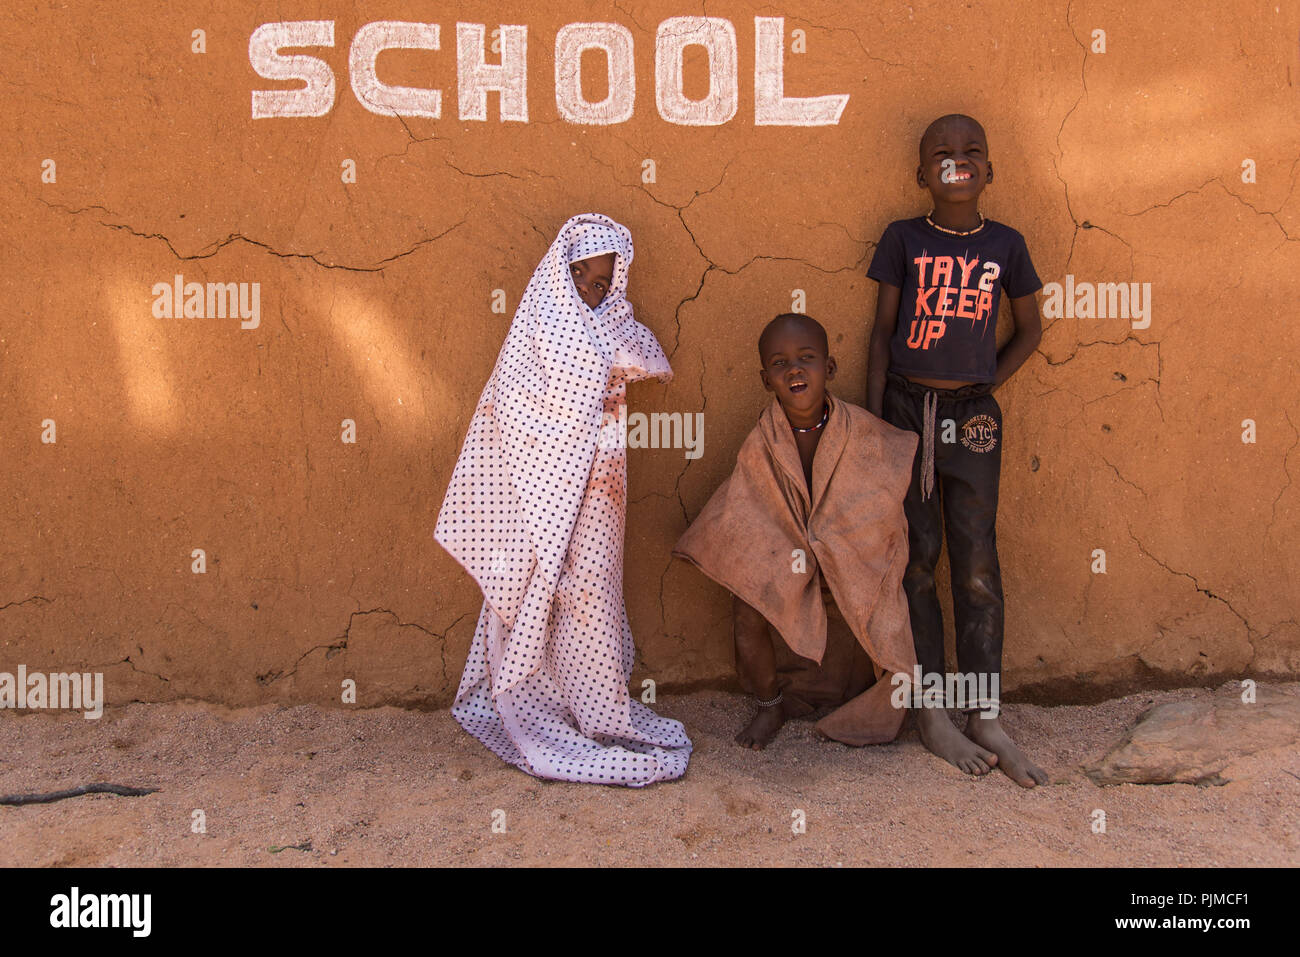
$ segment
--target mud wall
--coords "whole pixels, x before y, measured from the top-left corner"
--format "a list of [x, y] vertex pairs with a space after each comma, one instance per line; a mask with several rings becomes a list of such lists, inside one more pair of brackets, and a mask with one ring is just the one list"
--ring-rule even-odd
[[[1296, 593], [1300, 404], [1295, 395], [1300, 281], [1300, 14], [1293, 3], [829, 3], [708, 5], [713, 47], [673, 47], [705, 7], [687, 2], [517, 4], [287, 0], [280, 3], [22, 4], [4, 11], [3, 263], [0, 670], [102, 670], [110, 702], [191, 696], [230, 703], [339, 701], [342, 681], [355, 680], [358, 704], [444, 705], [454, 692], [480, 603], [474, 586], [430, 535], [471, 412], [531, 271], [568, 215], [597, 209], [630, 226], [637, 246], [629, 299], [672, 359], [673, 382], [632, 386], [631, 411], [704, 412], [705, 449], [631, 449], [625, 592], [643, 676], [670, 688], [731, 680], [729, 605], [724, 592], [669, 556], [671, 545], [726, 473], [765, 399], [756, 371], [754, 336], [770, 316], [798, 304], [830, 328], [842, 396], [861, 402], [875, 288], [863, 273], [884, 225], [929, 208], [914, 181], [917, 136], [932, 117], [960, 110], [985, 123], [996, 173], [982, 209], [1023, 232], [1044, 282], [1067, 283], [1138, 283], [1148, 315], [1081, 316], [1062, 291], [1038, 352], [998, 394], [1006, 417], [999, 535], [1007, 598], [1006, 687], [1053, 700], [1078, 700], [1125, 686], [1190, 683], [1221, 675], [1300, 674]], [[245, 311], [191, 315], [164, 302], [175, 284], [236, 283]], [[503, 73], [475, 72], [475, 55], [519, 64]], [[776, 29], [779, 57], [757, 41]], [[833, 99], [783, 106], [779, 97]], [[580, 47], [595, 36], [612, 55]]]

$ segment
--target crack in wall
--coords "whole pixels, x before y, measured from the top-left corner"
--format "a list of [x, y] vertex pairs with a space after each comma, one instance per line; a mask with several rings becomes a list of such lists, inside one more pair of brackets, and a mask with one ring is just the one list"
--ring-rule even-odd
[[704, 252], [694, 234], [685, 220], [684, 210], [678, 209], [676, 214], [678, 219], [697, 252], [705, 261], [707, 265], [701, 274], [700, 280], [694, 293], [680, 300], [674, 310], [674, 318], [675, 328], [673, 348], [669, 351], [668, 356], [670, 363], [675, 357], [681, 342], [681, 311], [685, 304], [696, 300], [701, 295], [708, 276], [716, 267], [712, 261]]
[[1300, 242], [1300, 237], [1292, 237], [1275, 215], [1284, 208], [1294, 189], [1294, 174], [1295, 164], [1292, 166], [1292, 185], [1285, 200], [1274, 210], [1261, 209], [1248, 200], [1229, 189], [1224, 183], [1221, 176], [1212, 177], [1198, 187], [1183, 191], [1164, 203], [1158, 203], [1133, 213], [1122, 213], [1124, 215], [1136, 218], [1156, 209], [1172, 207], [1175, 202], [1186, 197], [1198, 195], [1211, 185], [1217, 185], [1228, 197], [1251, 210], [1256, 215], [1268, 217], [1283, 235], [1285, 242]]
[[[1089, 230], [1099, 230], [1124, 245], [1129, 254], [1129, 272], [1127, 280], [1131, 282], [1136, 271], [1135, 250], [1131, 243], [1118, 234], [1106, 228], [1085, 220], [1081, 222], [1075, 221], [1075, 230], [1063, 274], [1069, 274], [1076, 237], [1080, 229]], [[1061, 316], [1054, 319], [1041, 329], [1043, 336], [1065, 317]], [[1126, 341], [1130, 338], [1137, 338], [1130, 335], [1118, 342]]]
[[414, 628], [431, 637], [438, 640], [444, 681], [448, 678], [445, 657], [446, 634], [470, 613], [464, 613], [452, 621], [442, 633], [432, 631], [415, 622], [403, 622], [392, 610], [384, 608], [374, 608], [366, 610], [359, 610], [351, 612], [344, 632], [329, 643], [313, 646], [298, 656], [289, 670], [281, 669], [267, 672], [256, 676], [256, 680], [260, 685], [267, 686], [295, 674], [302, 661], [316, 651], [325, 650], [327, 660], [333, 657], [340, 651], [347, 649], [351, 630], [356, 618], [377, 614], [390, 616], [399, 628]]
[[[170, 679], [158, 673], [145, 670], [137, 666], [129, 655], [121, 659], [103, 663], [87, 664], [76, 670], [88, 670], [93, 671], [111, 668], [126, 664], [136, 673], [155, 678], [165, 683], [170, 683]], [[144, 649], [138, 649], [142, 654]]]
[[1169, 208], [1178, 200], [1186, 196], [1198, 194], [1206, 187], [1212, 183], [1218, 181], [1219, 177], [1215, 176], [1208, 179], [1198, 187], [1185, 190], [1171, 198], [1166, 202], [1154, 204], [1136, 212], [1130, 213], [1125, 211], [1123, 215], [1134, 217], [1140, 216], [1155, 209]]
[[1065, 126], [1069, 119], [1088, 95], [1086, 80], [1086, 66], [1088, 58], [1088, 47], [1079, 38], [1070, 19], [1070, 14], [1074, 0], [1068, 0], [1065, 16], [1066, 24], [1073, 38], [1083, 52], [1080, 68], [1082, 90], [1074, 104], [1061, 120], [1056, 136], [1057, 155], [1053, 159], [1053, 172], [1063, 188], [1067, 212], [1075, 228], [1071, 239], [1064, 270], [1068, 273], [1074, 252], [1074, 248], [1081, 225], [1073, 210], [1069, 194], [1068, 182], [1061, 176], [1059, 162], [1064, 156], [1061, 140]]
[[461, 614], [455, 619], [438, 635], [439, 639], [438, 645], [441, 669], [443, 676], [443, 685], [445, 689], [450, 680], [450, 675], [448, 671], [446, 659], [446, 652], [447, 636], [454, 627], [471, 614], [469, 611]]
[[[110, 222], [100, 219], [99, 224], [111, 229], [124, 231], [137, 238], [161, 240], [178, 261], [189, 261], [207, 259], [216, 255], [227, 246], [241, 241], [264, 250], [277, 258], [309, 260], [322, 268], [365, 273], [382, 272], [387, 264], [410, 255], [423, 246], [441, 239], [468, 222], [466, 217], [442, 232], [419, 240], [407, 249], [382, 259], [372, 266], [358, 266], [325, 262], [318, 258], [319, 253], [304, 253], [282, 252], [267, 243], [237, 233], [230, 233], [223, 239], [209, 244], [210, 250], [186, 255], [175, 248], [171, 240], [162, 233], [141, 231], [125, 223]], [[59, 209], [71, 215], [77, 215], [98, 209], [115, 216], [110, 210], [94, 205], [74, 209], [62, 204], [51, 203], [43, 198], [37, 197], [40, 202], [52, 209]]]
[[148, 671], [137, 666], [132, 660], [130, 656], [126, 656], [122, 661], [116, 664], [126, 663], [134, 671], [140, 674], [153, 677], [166, 683], [170, 683], [170, 679], [158, 673]]
[[[1075, 358], [1080, 350], [1097, 346], [1115, 347], [1131, 340], [1138, 343], [1140, 348], [1155, 347], [1157, 351], [1157, 373], [1156, 377], [1148, 376], [1125, 387], [1087, 400], [1078, 393], [1064, 386], [1055, 386], [1035, 394], [1035, 398], [1042, 398], [1057, 392], [1063, 392], [1078, 400], [1083, 407], [1111, 399], [1126, 392], [1141, 388], [1151, 382], [1156, 386], [1153, 395], [1162, 424], [1166, 421], [1160, 397], [1162, 369], [1162, 361], [1159, 341], [1144, 342], [1131, 335], [1117, 342], [1101, 341], [1079, 345], [1066, 359], [1054, 362], [1037, 348], [1035, 351], [1044, 358], [1049, 366], [1063, 365]], [[1115, 377], [1127, 382], [1127, 377], [1116, 370]]]
[[906, 68], [906, 64], [893, 61], [871, 54], [856, 30], [845, 26], [829, 27], [798, 17], [792, 16], [770, 5], [758, 8], [763, 13], [782, 17], [788, 22], [805, 24], [812, 29], [832, 34], [839, 32], [845, 32], [852, 36], [864, 55], [870, 60], [896, 68]]
[[[642, 180], [640, 176], [635, 177], [632, 182], [625, 182], [617, 175], [619, 167], [600, 158], [586, 142], [580, 139], [574, 143], [581, 146], [590, 160], [603, 167], [608, 171], [615, 184], [626, 189], [638, 189], [658, 205], [681, 212], [687, 209], [702, 196], [710, 194], [722, 185], [735, 158], [734, 156], [724, 164], [722, 172], [717, 183], [705, 190], [696, 190], [688, 201], [679, 205], [661, 199], [652, 192]], [[640, 155], [648, 160], [653, 158], [645, 155], [648, 151], [637, 146], [610, 129], [608, 135], [619, 142], [633, 155]]]
[[12, 601], [0, 606], [0, 613], [12, 607], [18, 607], [33, 602], [42, 602], [50, 605], [53, 601], [40, 595], [34, 595], [24, 599], [16, 601]]
[[1246, 630], [1246, 638], [1252, 649], [1251, 661], [1246, 663], [1247, 670], [1258, 654], [1256, 639], [1260, 634], [1252, 626], [1247, 618], [1227, 599], [1200, 585], [1199, 581], [1194, 575], [1173, 568], [1150, 552], [1133, 533], [1129, 525], [1128, 534], [1141, 553], [1171, 574], [1189, 579], [1193, 584], [1196, 591], [1223, 604], [1241, 621]]
[[1114, 473], [1122, 482], [1137, 490], [1144, 498], [1148, 497], [1146, 492], [1140, 486], [1124, 477], [1117, 467], [1104, 456], [1102, 456], [1102, 460]]
[[650, 34], [652, 31], [641, 23], [627, 8], [615, 0], [613, 7], [634, 23], [643, 34]]
[[1130, 341], [1136, 342], [1142, 348], [1156, 347], [1157, 351], [1158, 372], [1157, 377], [1153, 379], [1149, 377], [1138, 384], [1151, 381], [1156, 382], [1158, 391], [1162, 369], [1159, 348], [1160, 340], [1144, 341], [1136, 336], [1130, 331], [1120, 340], [1108, 340], [1102, 339], [1087, 343], [1078, 343], [1073, 351], [1063, 359], [1054, 361], [1037, 346], [1034, 352], [1041, 356], [1050, 367], [1058, 367], [1066, 364], [1075, 358], [1081, 350], [1102, 346], [1119, 346]]
[[1282, 463], [1286, 481], [1273, 500], [1270, 515], [1270, 521], [1266, 531], [1271, 535], [1276, 519], [1276, 512], [1278, 503], [1292, 483], [1292, 477], [1289, 465], [1290, 456], [1300, 444], [1300, 432], [1292, 421], [1289, 412], [1284, 408], [1283, 412], [1288, 424], [1296, 435], [1296, 439], [1284, 454]]
[[[682, 513], [684, 523], [689, 526], [691, 520], [680, 489], [681, 482], [692, 461], [689, 457], [685, 462], [681, 471], [677, 474], [674, 484], [673, 494]], [[664, 570], [659, 577], [659, 587], [658, 600], [662, 626], [666, 632], [666, 605], [664, 595], [666, 578], [671, 569], [674, 560], [670, 550]], [[705, 414], [707, 407], [707, 393], [704, 387], [707, 371], [707, 365], [703, 351], [700, 355], [701, 367], [699, 385], [701, 400], [700, 415]], [[663, 498], [671, 498], [664, 494]]]
[[[479, 173], [472, 172], [462, 169], [444, 157], [443, 161], [445, 165], [466, 177], [479, 179], [497, 177], [505, 177], [521, 182], [526, 181], [526, 177], [517, 175], [511, 172], [502, 170]], [[537, 178], [558, 181], [558, 177], [527, 168], [523, 168], [523, 172]]]

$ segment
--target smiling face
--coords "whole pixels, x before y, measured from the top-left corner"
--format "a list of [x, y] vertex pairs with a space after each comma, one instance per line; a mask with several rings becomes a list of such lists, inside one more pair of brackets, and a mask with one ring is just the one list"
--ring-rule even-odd
[[761, 378], [767, 390], [774, 393], [793, 424], [802, 427], [815, 424], [822, 418], [826, 383], [835, 377], [836, 362], [828, 353], [828, 341], [824, 328], [807, 316], [782, 316], [768, 325], [760, 338], [759, 349], [762, 362]]
[[596, 309], [608, 294], [615, 266], [615, 253], [606, 253], [570, 264], [570, 274], [581, 299], [591, 309]]
[[952, 114], [935, 121], [925, 132], [920, 145], [920, 164], [917, 170], [918, 185], [929, 190], [936, 203], [959, 203], [976, 199], [992, 178], [992, 167], [989, 161], [986, 137], [982, 127], [970, 117]]

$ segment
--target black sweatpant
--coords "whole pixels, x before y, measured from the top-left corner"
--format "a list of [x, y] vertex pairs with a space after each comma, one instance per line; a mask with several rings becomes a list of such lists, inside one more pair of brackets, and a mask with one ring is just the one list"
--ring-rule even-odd
[[[1002, 437], [1002, 412], [987, 383], [939, 390], [918, 384], [890, 371], [883, 400], [883, 420], [921, 436], [904, 508], [909, 527], [909, 560], [903, 583], [909, 606], [916, 653], [923, 673], [945, 675], [942, 616], [934, 576], [946, 528], [954, 605], [958, 672], [1000, 677], [1004, 621], [1004, 606], [995, 532]], [[932, 492], [925, 489], [927, 403], [933, 406], [932, 443], [933, 453]]]

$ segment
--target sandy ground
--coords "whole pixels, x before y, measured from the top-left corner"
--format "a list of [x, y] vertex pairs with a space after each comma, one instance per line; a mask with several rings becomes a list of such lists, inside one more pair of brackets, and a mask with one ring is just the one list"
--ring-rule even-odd
[[[818, 741], [807, 721], [792, 722], [765, 753], [744, 752], [730, 740], [751, 709], [745, 698], [721, 692], [660, 696], [657, 709], [684, 722], [696, 745], [686, 777], [641, 790], [540, 781], [504, 764], [461, 730], [446, 711], [354, 710], [271, 706], [234, 710], [203, 703], [136, 704], [107, 711], [97, 722], [67, 713], [0, 714], [0, 794], [52, 790], [97, 781], [162, 788], [148, 797], [84, 796], [47, 805], [0, 808], [0, 865], [74, 866], [201, 865], [237, 866], [514, 865], [1047, 865], [1051, 866], [1296, 865], [1300, 857], [1300, 754], [1249, 757], [1234, 765], [1235, 780], [1220, 788], [1184, 785], [1096, 787], [1078, 767], [1103, 753], [1149, 704], [1216, 693], [1189, 689], [1129, 696], [1089, 707], [1008, 706], [1004, 723], [1052, 775], [1051, 785], [1025, 792], [1000, 774], [972, 780], [925, 752], [910, 719], [897, 742], [858, 750]], [[1091, 829], [1097, 808], [1106, 813], [1106, 833]], [[206, 834], [191, 831], [196, 809], [205, 817]], [[505, 833], [493, 833], [494, 812], [504, 812]], [[799, 810], [807, 831], [793, 833]], [[1296, 694], [1300, 685], [1275, 686]]]

